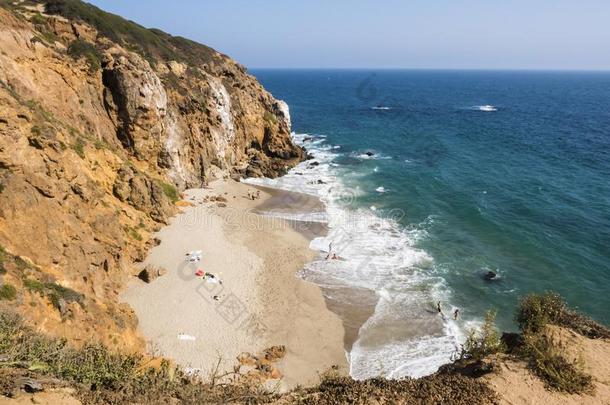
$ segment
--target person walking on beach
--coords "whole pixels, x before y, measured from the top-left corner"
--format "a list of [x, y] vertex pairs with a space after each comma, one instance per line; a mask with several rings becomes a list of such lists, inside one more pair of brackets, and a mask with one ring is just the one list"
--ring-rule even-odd
[[459, 315], [459, 309], [455, 309], [454, 314], [453, 312], [454, 320], [458, 320], [457, 319]]
[[441, 302], [439, 300], [437, 303], [437, 307], [438, 313], [442, 314]]

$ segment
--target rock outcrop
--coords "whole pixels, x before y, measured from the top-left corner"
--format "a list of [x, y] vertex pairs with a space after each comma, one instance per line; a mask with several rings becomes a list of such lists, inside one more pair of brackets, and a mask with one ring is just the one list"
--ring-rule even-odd
[[[180, 189], [199, 186], [218, 176], [278, 176], [304, 158], [304, 151], [291, 141], [289, 112], [286, 104], [273, 98], [242, 66], [211, 48], [155, 30], [149, 30], [76, 0], [0, 1], [0, 246], [21, 264], [8, 266], [4, 279], [19, 287], [17, 306], [46, 331], [80, 340], [94, 336], [110, 344], [132, 347], [141, 345], [134, 333], [136, 321], [130, 309], [116, 302], [124, 282], [138, 272], [132, 264], [143, 259], [152, 234], [176, 212]], [[33, 281], [51, 283], [79, 292], [85, 299], [63, 314], [32, 289]]]

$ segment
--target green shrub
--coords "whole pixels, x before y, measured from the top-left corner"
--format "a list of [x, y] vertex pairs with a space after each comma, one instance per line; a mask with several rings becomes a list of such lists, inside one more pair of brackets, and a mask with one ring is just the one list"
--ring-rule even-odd
[[143, 239], [143, 238], [135, 229], [130, 227], [128, 230], [129, 235], [134, 239], [138, 241], [142, 241]]
[[37, 101], [33, 100], [28, 100], [22, 103], [24, 104], [24, 105], [34, 112], [39, 114], [43, 117], [45, 121], [54, 121], [54, 115], [50, 112], [44, 109]]
[[77, 153], [77, 155], [83, 159], [85, 158], [85, 150], [84, 152], [85, 143], [83, 139], [81, 138], [77, 138], [76, 142], [72, 145], [72, 149]]
[[13, 313], [0, 311], [0, 355], [4, 367], [12, 363], [43, 375], [62, 379], [63, 383], [69, 383], [78, 390], [78, 397], [84, 403], [99, 404], [146, 403], [233, 403], [238, 398], [253, 398], [252, 403], [261, 403], [255, 398], [264, 398], [265, 394], [256, 386], [241, 384], [203, 384], [196, 378], [188, 376], [179, 367], [171, 367], [167, 361], [163, 361], [158, 369], [142, 367], [147, 359], [138, 354], [124, 354], [112, 351], [101, 344], [89, 341], [80, 348], [75, 348], [64, 339], [53, 338], [40, 334], [24, 324], [20, 317]]
[[46, 25], [47, 21], [47, 19], [38, 12], [31, 17], [30, 21], [35, 25]]
[[101, 55], [97, 49], [94, 45], [82, 39], [78, 39], [70, 43], [67, 51], [70, 56], [76, 60], [83, 58], [85, 58], [87, 63], [89, 67], [90, 72], [95, 72], [100, 69], [101, 65]]
[[23, 282], [26, 289], [27, 289], [32, 292], [36, 292], [42, 294], [44, 294], [44, 290], [45, 290], [44, 284], [36, 280], [30, 279], [25, 279]]
[[94, 146], [96, 150], [108, 149], [108, 144], [102, 139], [96, 139], [94, 142]]
[[0, 300], [6, 300], [10, 301], [15, 299], [17, 295], [17, 291], [15, 287], [11, 284], [5, 283], [0, 288]]
[[577, 394], [591, 391], [592, 386], [592, 377], [582, 371], [578, 365], [567, 360], [557, 349], [549, 338], [541, 334], [531, 334], [525, 336], [524, 353], [530, 357], [530, 368], [546, 383], [549, 388], [572, 394]]
[[18, 269], [18, 270], [22, 271], [30, 268], [31, 267], [29, 263], [22, 258], [18, 256], [14, 256], [13, 258], [14, 262]]
[[499, 333], [495, 325], [496, 313], [495, 311], [487, 311], [484, 322], [480, 329], [470, 329], [465, 343], [462, 350], [461, 356], [462, 358], [471, 359], [475, 361], [479, 361], [485, 357], [485, 356], [503, 351], [504, 347], [501, 341]]
[[542, 330], [547, 323], [557, 323], [566, 307], [564, 300], [557, 294], [552, 292], [548, 292], [541, 295], [531, 294], [523, 298], [519, 304], [516, 315], [516, 321], [520, 328], [525, 333], [536, 333]]
[[57, 14], [72, 20], [79, 20], [88, 24], [97, 29], [99, 33], [126, 48], [137, 52], [150, 62], [154, 63], [156, 59], [181, 61], [193, 66], [200, 66], [211, 61], [217, 54], [213, 49], [181, 37], [175, 37], [156, 29], [148, 29], [140, 25], [116, 15], [106, 12], [90, 4], [77, 0], [46, 0], [46, 13], [51, 14]]
[[264, 119], [268, 124], [272, 125], [276, 125], [277, 123], [277, 119], [276, 115], [271, 112], [267, 111], [264, 114]]
[[47, 297], [55, 308], [60, 309], [60, 304], [62, 300], [67, 303], [76, 302], [83, 306], [84, 299], [83, 295], [69, 288], [53, 283], [43, 283], [39, 281], [31, 279], [24, 279], [24, 286], [30, 291], [41, 295]]
[[43, 31], [41, 34], [43, 38], [46, 42], [50, 44], [54, 44], [56, 42], [62, 42], [61, 38], [57, 35], [54, 33], [50, 31]]
[[553, 292], [547, 292], [541, 295], [531, 294], [525, 297], [520, 301], [515, 318], [517, 323], [524, 334], [531, 333], [538, 333], [548, 324], [552, 324], [568, 328], [584, 336], [592, 338], [610, 338], [610, 329], [581, 314], [569, 308], [561, 296]]
[[180, 195], [176, 187], [168, 183], [163, 182], [159, 182], [160, 185], [164, 193], [172, 202], [173, 203], [175, 203], [180, 199]]

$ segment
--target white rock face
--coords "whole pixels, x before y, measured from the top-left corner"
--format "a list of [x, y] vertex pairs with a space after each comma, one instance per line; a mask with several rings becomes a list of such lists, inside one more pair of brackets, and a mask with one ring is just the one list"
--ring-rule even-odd
[[226, 162], [226, 158], [231, 158], [231, 156], [227, 156], [229, 152], [229, 145], [235, 137], [235, 128], [231, 108], [231, 100], [228, 92], [220, 79], [209, 77], [209, 82], [212, 92], [215, 109], [221, 121], [220, 128], [216, 128], [211, 131], [215, 148], [217, 152], [217, 156]]
[[291, 120], [289, 108], [288, 104], [285, 101], [281, 100], [277, 100], [277, 105], [279, 110], [283, 115], [289, 131], [291, 131]]
[[178, 127], [176, 118], [171, 111], [167, 115], [164, 124], [167, 138], [166, 139], [165, 148], [169, 156], [171, 164], [168, 174], [175, 183], [180, 186], [184, 186], [189, 179], [189, 172], [184, 167], [181, 162], [182, 136], [180, 128]]

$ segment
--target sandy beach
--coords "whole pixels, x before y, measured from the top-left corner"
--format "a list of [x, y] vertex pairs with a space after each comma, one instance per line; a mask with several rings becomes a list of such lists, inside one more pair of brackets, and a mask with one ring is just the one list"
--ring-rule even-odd
[[[232, 370], [241, 352], [256, 354], [271, 346], [282, 345], [286, 347], [286, 356], [276, 365], [282, 375], [280, 386], [284, 388], [317, 383], [320, 373], [334, 365], [347, 369], [343, 342], [344, 334], [341, 320], [327, 308], [319, 287], [298, 279], [295, 273], [316, 256], [309, 248], [309, 235], [324, 231], [317, 226], [297, 227], [293, 221], [256, 214], [278, 209], [285, 213], [287, 209], [299, 214], [324, 209], [316, 198], [300, 194], [260, 188], [260, 198], [253, 200], [246, 196], [257, 188], [229, 180], [212, 183], [209, 188], [186, 191], [185, 198], [190, 204], [156, 235], [162, 242], [151, 250], [143, 265], [162, 267], [168, 272], [148, 285], [135, 277], [121, 298], [135, 309], [139, 322], [139, 329], [149, 343], [149, 352], [170, 358], [182, 365], [207, 375], [220, 360], [220, 370]], [[201, 261], [189, 262], [187, 252], [201, 251]], [[205, 280], [195, 275], [198, 270], [213, 274], [217, 280]]]

